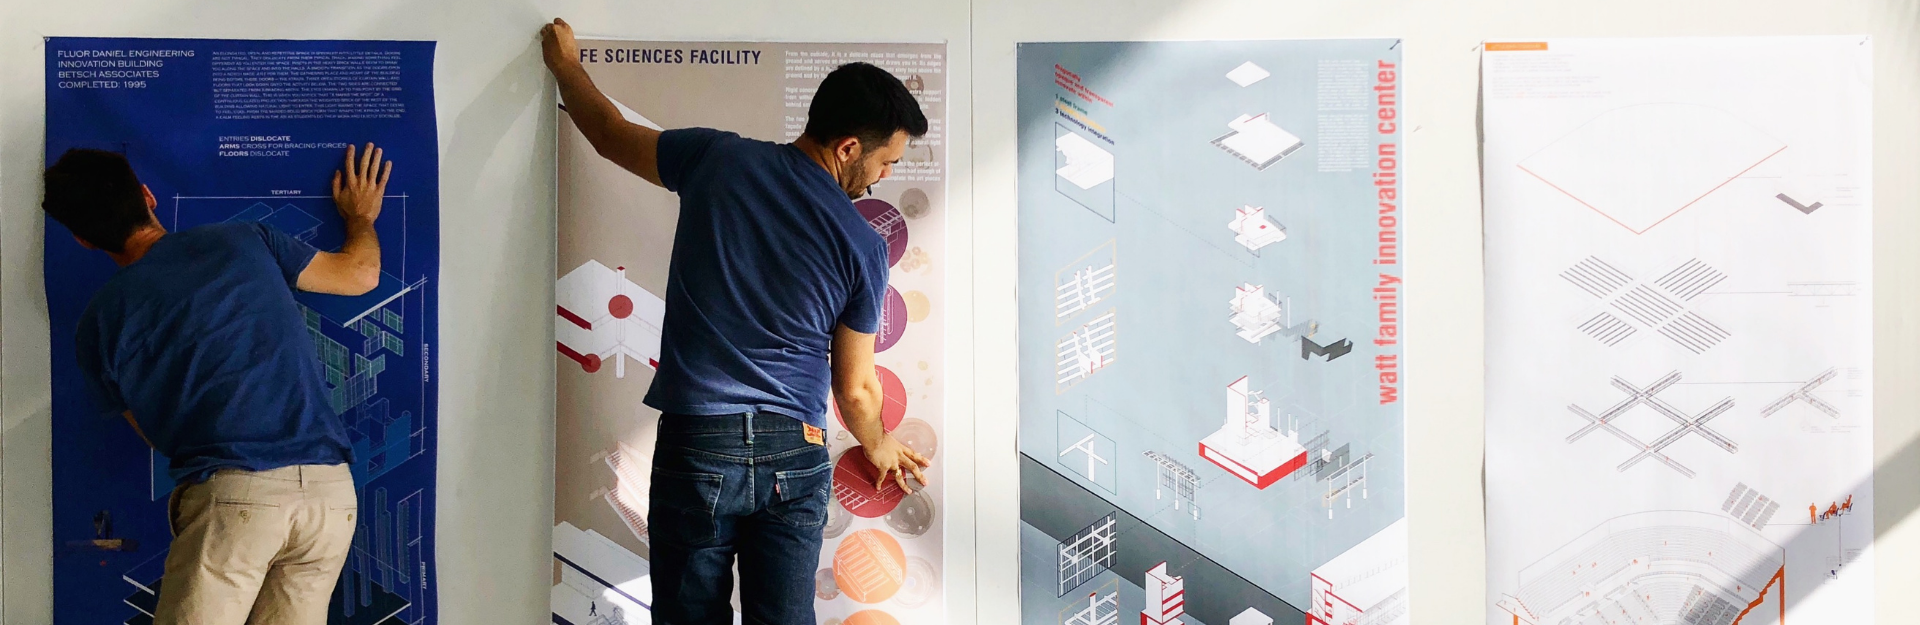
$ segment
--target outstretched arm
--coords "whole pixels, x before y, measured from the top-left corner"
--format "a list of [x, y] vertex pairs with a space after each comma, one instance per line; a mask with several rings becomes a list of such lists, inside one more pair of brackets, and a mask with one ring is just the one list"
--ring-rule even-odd
[[392, 165], [391, 160], [382, 164], [382, 151], [369, 142], [364, 151], [357, 153], [353, 146], [348, 147], [344, 169], [334, 174], [333, 195], [338, 210], [345, 224], [346, 240], [339, 252], [318, 252], [298, 277], [296, 287], [303, 291], [352, 296], [365, 294], [378, 286], [380, 273], [380, 248], [374, 225], [380, 210]]
[[542, 29], [543, 55], [547, 66], [556, 79], [566, 112], [599, 155], [655, 185], [662, 185], [658, 171], [657, 150], [660, 131], [625, 120], [613, 102], [597, 89], [581, 64], [580, 52], [571, 27], [563, 20], [557, 18]]
[[831, 347], [831, 371], [834, 396], [842, 417], [869, 460], [879, 471], [875, 486], [878, 490], [891, 475], [903, 491], [912, 492], [906, 480], [909, 473], [923, 486], [929, 483], [921, 470], [930, 466], [930, 461], [898, 441], [884, 430], [881, 414], [883, 391], [873, 362], [875, 335], [856, 332], [843, 324], [836, 328]]

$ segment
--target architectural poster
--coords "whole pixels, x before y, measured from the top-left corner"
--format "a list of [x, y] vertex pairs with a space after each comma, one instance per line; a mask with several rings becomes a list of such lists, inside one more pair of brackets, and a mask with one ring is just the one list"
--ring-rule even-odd
[[[59, 38], [46, 40], [46, 163], [75, 147], [122, 152], [157, 200], [156, 217], [169, 232], [219, 222], [263, 222], [323, 250], [337, 251], [346, 235], [331, 198], [331, 182], [349, 145], [373, 141], [395, 165], [376, 228], [383, 258], [380, 285], [362, 297], [296, 294], [327, 377], [331, 406], [348, 427], [356, 459], [351, 468], [360, 497], [357, 534], [333, 600], [330, 625], [435, 624], [435, 481], [438, 404], [431, 351], [437, 346], [439, 257], [438, 150], [432, 71], [435, 44], [429, 42]], [[46, 226], [45, 275], [51, 342], [54, 618], [58, 623], [151, 623], [169, 543], [169, 459], [151, 451], [119, 415], [104, 415], [88, 395], [75, 360], [75, 327], [90, 298], [117, 269], [107, 255], [78, 246], [66, 229], [50, 219]]]
[[1395, 39], [1371, 40], [1023, 44], [1019, 51], [1019, 114], [1021, 583], [1023, 622], [1029, 625], [1228, 625], [1405, 623], [1407, 607], [1402, 335], [1401, 46]]
[[1486, 42], [1482, 59], [1486, 257], [1486, 481], [1489, 625], [1588, 623], [1780, 624], [1873, 621], [1871, 41], [1856, 37], [1535, 40]]
[[[943, 459], [939, 448], [943, 427], [946, 128], [945, 46], [941, 44], [822, 44], [581, 40], [584, 65], [598, 86], [634, 122], [658, 128], [714, 127], [765, 141], [788, 142], [801, 135], [815, 87], [827, 73], [845, 62], [866, 61], [895, 73], [918, 98], [930, 122], [929, 134], [910, 143], [902, 162], [855, 207], [888, 242], [893, 265], [875, 358], [885, 394], [884, 424], [900, 441], [933, 460], [929, 487], [908, 495], [891, 485], [876, 491], [857, 443], [836, 419], [829, 419], [828, 443], [837, 467], [816, 586], [817, 612], [822, 622], [864, 625], [942, 622]], [[554, 621], [580, 625], [637, 625], [651, 622], [646, 504], [658, 412], [642, 403], [657, 364], [666, 279], [679, 198], [600, 158], [563, 113], [559, 133], [559, 253], [555, 290], [557, 433], [552, 606]]]

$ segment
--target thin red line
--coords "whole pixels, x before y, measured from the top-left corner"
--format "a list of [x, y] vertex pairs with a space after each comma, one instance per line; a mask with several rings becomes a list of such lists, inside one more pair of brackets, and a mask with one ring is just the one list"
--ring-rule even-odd
[[1516, 167], [1538, 179], [1549, 186], [1573, 199], [1620, 226], [1633, 232], [1633, 229], [1625, 224], [1620, 222], [1609, 215], [1578, 197], [1554, 184], [1538, 174], [1527, 169], [1523, 166], [1517, 164]]
[[1752, 165], [1719, 184], [1660, 220], [1649, 226], [1649, 230], [1682, 211], [1743, 175], [1772, 157], [1785, 150], [1787, 146], [1783, 147], [1757, 161]]
[[1763, 158], [1670, 213], [1664, 217], [1643, 229], [1637, 231], [1564, 189], [1559, 187], [1538, 174], [1520, 165], [1515, 166], [1538, 179], [1545, 184], [1564, 194], [1635, 234], [1643, 234], [1660, 224], [1743, 175], [1772, 157], [1785, 150], [1788, 146], [1784, 146]]
[[586, 366], [588, 362], [585, 356], [570, 348], [562, 343], [556, 342], [556, 346], [558, 351], [579, 363], [583, 366]]
[[591, 330], [592, 326], [590, 322], [561, 306], [556, 306], [556, 311], [558, 315], [580, 327], [587, 330]]

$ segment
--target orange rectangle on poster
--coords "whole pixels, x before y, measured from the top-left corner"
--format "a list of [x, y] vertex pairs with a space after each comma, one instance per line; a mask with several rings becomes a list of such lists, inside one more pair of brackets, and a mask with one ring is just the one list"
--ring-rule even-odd
[[1546, 42], [1489, 42], [1485, 44], [1485, 51], [1546, 51], [1548, 47]]

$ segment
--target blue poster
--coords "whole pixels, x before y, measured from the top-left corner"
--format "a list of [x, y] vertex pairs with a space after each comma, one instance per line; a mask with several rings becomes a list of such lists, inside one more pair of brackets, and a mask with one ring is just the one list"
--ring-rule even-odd
[[[364, 296], [298, 295], [325, 370], [332, 407], [351, 431], [361, 512], [352, 551], [335, 593], [329, 622], [334, 625], [419, 624], [437, 621], [433, 585], [437, 396], [431, 358], [437, 339], [437, 281], [439, 273], [438, 162], [432, 79], [432, 42], [49, 38], [46, 47], [46, 162], [75, 147], [123, 152], [157, 200], [156, 216], [169, 232], [220, 222], [264, 221], [323, 250], [338, 250], [345, 233], [330, 196], [331, 179], [349, 144], [376, 143], [395, 164], [377, 229], [384, 263], [379, 287]], [[169, 543], [167, 459], [151, 451], [119, 416], [102, 414], [85, 391], [75, 360], [75, 323], [92, 295], [118, 269], [105, 254], [80, 247], [65, 228], [49, 219], [46, 227], [45, 272], [51, 339], [55, 623], [150, 623]]]

